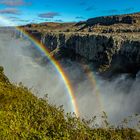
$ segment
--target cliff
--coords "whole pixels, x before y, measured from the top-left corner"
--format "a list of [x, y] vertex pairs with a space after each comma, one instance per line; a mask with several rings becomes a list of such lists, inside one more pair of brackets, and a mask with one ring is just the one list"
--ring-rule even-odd
[[139, 72], [140, 66], [140, 39], [139, 41], [140, 34], [109, 34], [81, 33], [48, 33], [44, 34], [40, 33], [33, 33], [32, 31], [32, 35], [37, 37], [36, 38], [38, 39], [50, 50], [52, 55], [57, 59], [69, 58], [70, 59], [78, 61], [81, 60], [87, 61], [93, 64], [97, 69], [101, 71], [105, 71], [113, 68], [116, 71], [120, 72], [124, 72], [137, 73], [138, 70]]
[[[37, 25], [29, 28], [28, 26], [22, 27], [26, 31], [37, 39], [43, 44], [50, 50], [52, 55], [58, 59], [67, 58], [74, 60], [83, 60], [91, 63], [100, 71], [112, 71], [120, 72], [137, 73], [140, 68], [140, 39], [139, 41], [140, 35], [140, 13], [135, 14], [115, 16], [111, 16], [94, 18], [88, 20], [84, 22], [80, 22], [75, 24], [74, 23], [68, 24], [63, 23], [60, 31], [58, 30], [60, 25], [53, 23], [46, 23]], [[52, 30], [54, 26], [57, 27], [57, 31], [55, 27], [54, 30], [50, 31], [50, 26]], [[65, 27], [67, 26], [67, 31], [63, 26]]]

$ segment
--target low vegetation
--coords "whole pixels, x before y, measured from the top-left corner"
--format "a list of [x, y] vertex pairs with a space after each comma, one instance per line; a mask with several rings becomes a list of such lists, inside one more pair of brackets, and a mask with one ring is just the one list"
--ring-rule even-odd
[[[105, 112], [103, 117], [106, 127], [102, 128], [97, 127], [94, 123], [95, 117], [90, 121], [81, 120], [73, 114], [69, 114], [65, 115], [62, 107], [57, 107], [53, 105], [48, 104], [47, 99], [40, 99], [36, 97], [32, 94], [30, 90], [23, 86], [22, 84], [16, 85], [11, 84], [6, 76], [4, 75], [2, 66], [0, 69], [0, 140], [16, 140], [20, 139], [37, 140], [59, 140], [57, 139], [64, 140], [140, 140], [140, 133], [135, 130], [136, 129], [124, 128], [123, 126], [119, 127], [113, 127], [108, 124]], [[92, 124], [93, 127], [91, 127], [91, 122]]]

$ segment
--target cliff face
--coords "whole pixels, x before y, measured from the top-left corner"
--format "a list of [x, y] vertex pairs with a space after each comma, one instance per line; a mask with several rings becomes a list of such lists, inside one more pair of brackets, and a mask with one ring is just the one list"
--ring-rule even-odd
[[138, 23], [140, 20], [140, 14], [138, 13], [134, 13], [136, 14], [132, 14], [126, 15], [128, 14], [124, 15], [121, 15], [107, 16], [92, 18], [87, 20], [86, 23], [86, 24], [91, 26], [96, 24], [105, 25], [109, 25], [121, 23], [126, 24], [131, 24]]
[[140, 45], [139, 34], [134, 36], [125, 34], [120, 34], [115, 35], [111, 34], [96, 34], [90, 33], [92, 34], [76, 33], [77, 34], [71, 33], [49, 33], [42, 35], [40, 33], [40, 37], [35, 35], [38, 35], [33, 33], [31, 34], [36, 37], [41, 39], [39, 40], [50, 50], [52, 55], [58, 59], [67, 58], [77, 60], [79, 57], [95, 64], [95, 62], [99, 69], [100, 67], [104, 67], [105, 68], [100, 70], [106, 71], [109, 68], [114, 68], [124, 72], [131, 72], [136, 71], [139, 69], [140, 63]]

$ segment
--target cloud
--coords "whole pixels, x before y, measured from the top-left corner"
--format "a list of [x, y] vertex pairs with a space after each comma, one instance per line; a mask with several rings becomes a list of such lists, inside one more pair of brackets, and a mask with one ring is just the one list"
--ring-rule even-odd
[[13, 14], [17, 15], [21, 13], [18, 9], [14, 8], [5, 8], [7, 9], [0, 10], [0, 14]]
[[82, 1], [78, 4], [81, 6], [83, 6], [87, 4], [85, 1]]
[[97, 9], [93, 6], [89, 6], [84, 10], [87, 11], [91, 11]]
[[132, 7], [130, 7], [125, 9], [119, 10], [116, 9], [106, 10], [101, 11], [104, 13], [115, 14], [123, 12], [129, 13], [133, 11], [135, 9]]
[[18, 21], [21, 22], [30, 22], [30, 20], [19, 19]]
[[63, 20], [59, 19], [57, 20], [54, 21], [56, 22], [63, 22]]
[[43, 13], [38, 15], [39, 17], [44, 18], [53, 18], [57, 16], [60, 16], [60, 14], [56, 12], [50, 12], [46, 13]]
[[74, 18], [78, 19], [84, 19], [84, 17], [80, 16], [78, 16]]
[[89, 0], [84, 1], [86, 0], [79, 0], [78, 6], [79, 5], [80, 6], [84, 6], [88, 4], [89, 2]]
[[20, 17], [13, 16], [9, 16], [8, 18], [11, 22], [16, 23], [24, 23], [22, 24], [29, 23], [31, 21], [27, 19], [27, 20], [19, 18]]
[[1, 4], [8, 6], [17, 6], [30, 5], [32, 3], [26, 2], [23, 0], [2, 0], [0, 3]]
[[20, 18], [13, 16], [11, 16], [7, 18], [14, 20], [18, 20]]
[[134, 8], [132, 7], [130, 7], [125, 9], [124, 8], [123, 12], [130, 12], [134, 11]]
[[110, 10], [104, 10], [101, 12], [106, 13], [113, 14], [121, 12], [120, 11], [116, 9], [112, 9]]

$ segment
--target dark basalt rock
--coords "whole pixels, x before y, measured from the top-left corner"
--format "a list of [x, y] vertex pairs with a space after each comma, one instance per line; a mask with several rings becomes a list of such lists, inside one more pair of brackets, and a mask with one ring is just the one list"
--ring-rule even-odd
[[[140, 16], [126, 15], [116, 15], [112, 16], [106, 16], [93, 18], [89, 19], [85, 22], [83, 23], [87, 25], [85, 26], [92, 26], [97, 24], [102, 25], [111, 25], [120, 23], [127, 24], [132, 24], [136, 23], [140, 20]], [[82, 21], [81, 24], [83, 24]]]
[[9, 83], [10, 84], [9, 80], [4, 74], [4, 69], [1, 65], [0, 67], [0, 82], [3, 82], [8, 84]]

